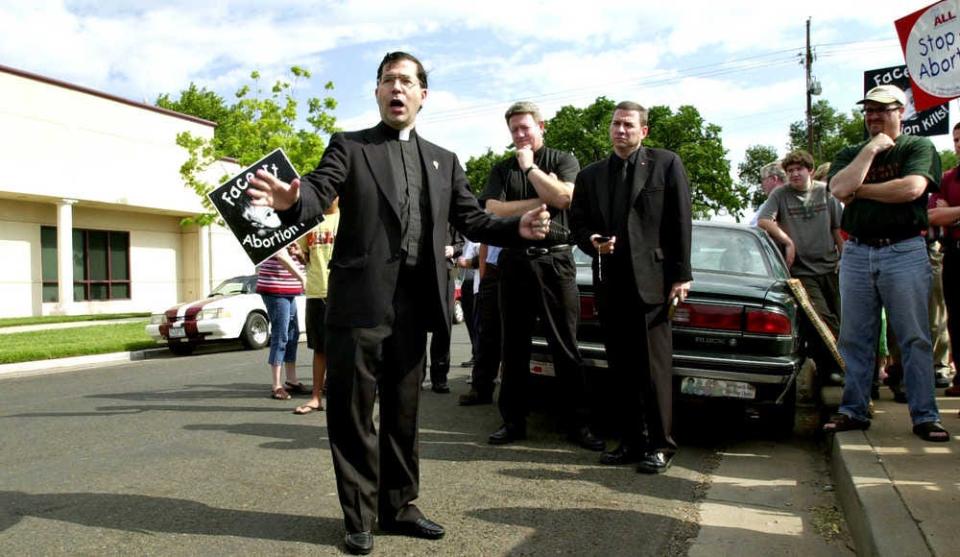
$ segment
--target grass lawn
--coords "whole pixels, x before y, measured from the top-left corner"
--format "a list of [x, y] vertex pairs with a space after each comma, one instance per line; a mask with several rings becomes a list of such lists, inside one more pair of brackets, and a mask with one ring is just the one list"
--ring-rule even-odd
[[0, 364], [76, 356], [140, 350], [160, 346], [146, 334], [144, 329], [148, 319], [137, 322], [77, 327], [72, 328], [16, 333], [0, 335]]
[[119, 314], [76, 315], [74, 316], [40, 316], [9, 318], [0, 318], [0, 327], [4, 327], [39, 324], [58, 323], [84, 321], [91, 321], [108, 320], [141, 317], [147, 318], [151, 315], [148, 313], [121, 313]]

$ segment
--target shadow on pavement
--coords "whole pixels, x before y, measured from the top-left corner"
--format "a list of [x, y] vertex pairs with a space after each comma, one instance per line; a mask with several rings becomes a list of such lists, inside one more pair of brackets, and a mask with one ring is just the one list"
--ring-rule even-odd
[[0, 491], [0, 531], [6, 531], [27, 516], [68, 522], [90, 527], [105, 528], [140, 533], [146, 532], [224, 536], [298, 542], [339, 546], [342, 534], [342, 521], [337, 519], [219, 508], [189, 500], [128, 494], [88, 493], [48, 493], [34, 494], [17, 491]]

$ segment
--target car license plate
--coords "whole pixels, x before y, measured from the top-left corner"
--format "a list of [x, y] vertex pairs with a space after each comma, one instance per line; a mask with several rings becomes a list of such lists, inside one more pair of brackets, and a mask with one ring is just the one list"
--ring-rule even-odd
[[169, 338], [181, 338], [185, 337], [185, 330], [181, 327], [170, 327], [168, 332]]
[[723, 397], [743, 399], [754, 399], [756, 396], [756, 388], [749, 383], [696, 377], [686, 377], [681, 383], [681, 393], [701, 396], [714, 397]]
[[555, 377], [554, 365], [550, 362], [544, 362], [532, 360], [530, 362], [530, 370], [532, 374], [546, 376]]

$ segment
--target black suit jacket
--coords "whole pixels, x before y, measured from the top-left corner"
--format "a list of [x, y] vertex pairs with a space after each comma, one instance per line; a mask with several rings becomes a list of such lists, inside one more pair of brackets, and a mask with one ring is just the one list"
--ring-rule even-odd
[[[661, 149], [641, 147], [634, 171], [629, 200], [626, 228], [635, 283], [642, 302], [651, 305], [664, 303], [673, 283], [692, 280], [690, 261], [691, 229], [691, 205], [688, 177], [680, 159], [675, 153]], [[571, 230], [574, 242], [586, 253], [593, 256], [594, 283], [598, 284], [596, 251], [590, 240], [592, 234], [609, 235], [615, 233], [610, 207], [609, 174], [615, 153], [608, 158], [594, 163], [581, 170], [577, 177], [570, 212]], [[617, 249], [623, 249], [623, 242], [618, 242]]]
[[[394, 134], [382, 123], [376, 127], [354, 132], [334, 134], [317, 168], [301, 179], [300, 201], [289, 209], [278, 213], [284, 223], [296, 223], [318, 215], [339, 195], [340, 219], [338, 233], [330, 263], [329, 293], [327, 303], [327, 324], [346, 327], [371, 327], [383, 324], [391, 308], [401, 262], [401, 225], [399, 209], [399, 195], [391, 167], [386, 143]], [[483, 211], [472, 193], [456, 155], [418, 137], [423, 169], [423, 186], [428, 192], [430, 210], [428, 223], [425, 218], [423, 263], [436, 280], [426, 286], [431, 307], [425, 308], [429, 328], [434, 331], [450, 322], [447, 288], [449, 275], [442, 249], [447, 245], [448, 222], [469, 237], [496, 245], [516, 245], [520, 242], [518, 218], [498, 218]]]

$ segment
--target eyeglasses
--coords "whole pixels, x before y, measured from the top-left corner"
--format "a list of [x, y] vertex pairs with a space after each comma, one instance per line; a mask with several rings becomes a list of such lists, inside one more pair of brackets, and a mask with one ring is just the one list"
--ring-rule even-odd
[[863, 108], [859, 111], [863, 114], [881, 114], [894, 111], [899, 110], [900, 106], [890, 106], [892, 107], [878, 108]]
[[409, 76], [400, 74], [383, 74], [379, 82], [380, 85], [388, 85], [393, 83], [399, 81], [401, 88], [406, 89], [410, 89], [419, 85], [419, 81]]

